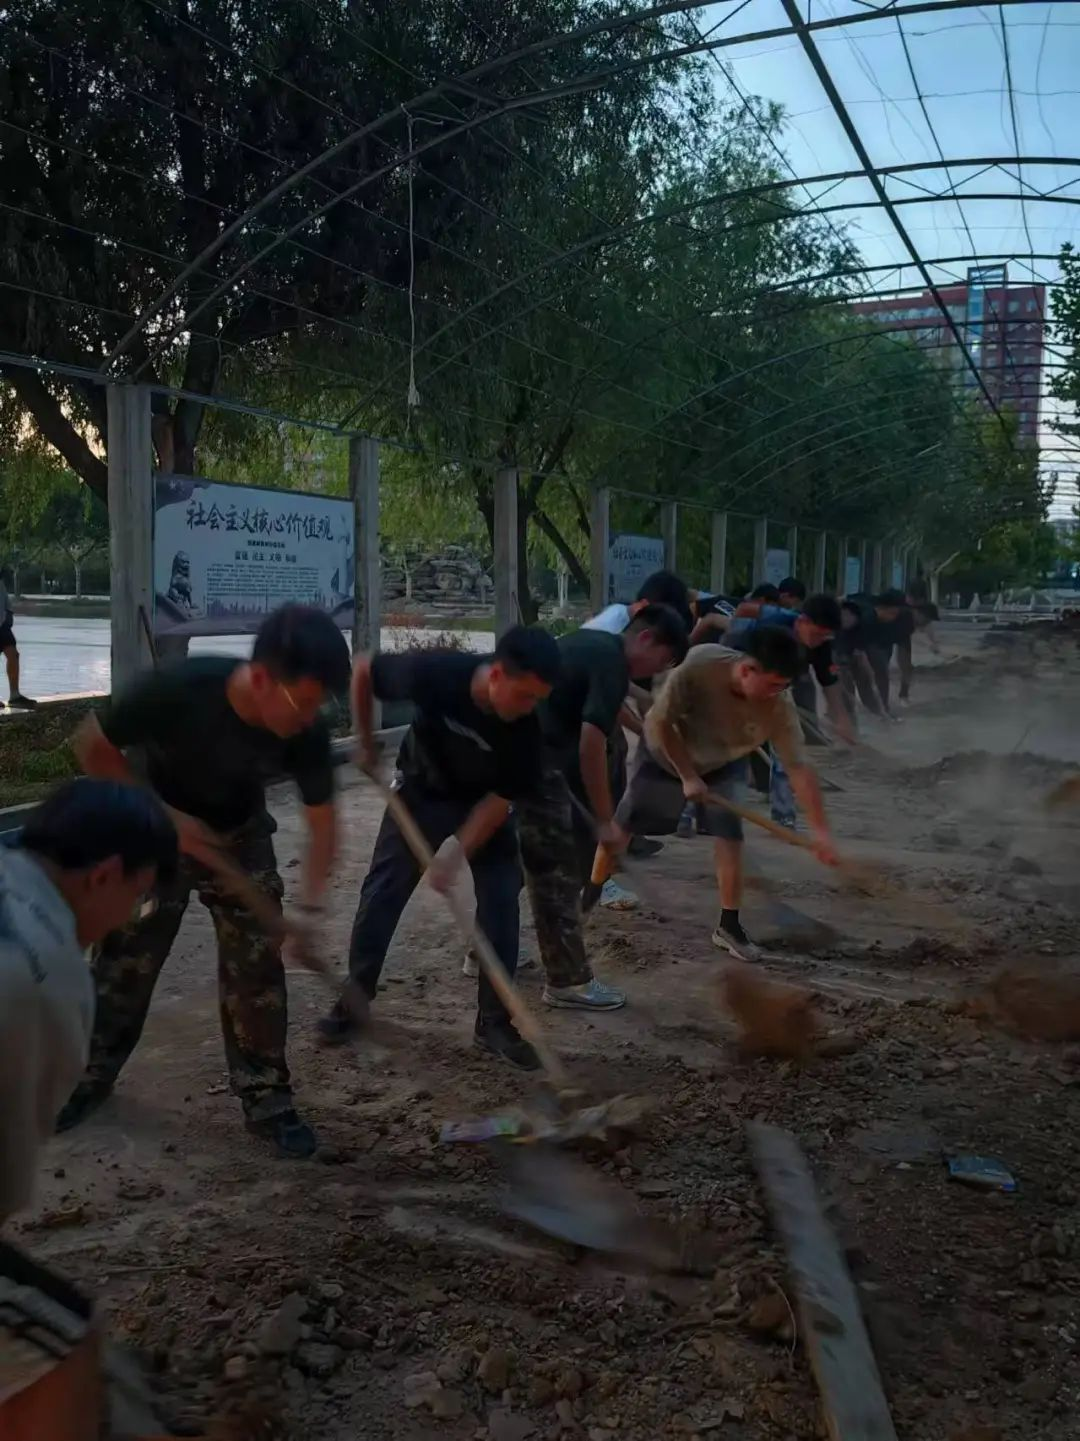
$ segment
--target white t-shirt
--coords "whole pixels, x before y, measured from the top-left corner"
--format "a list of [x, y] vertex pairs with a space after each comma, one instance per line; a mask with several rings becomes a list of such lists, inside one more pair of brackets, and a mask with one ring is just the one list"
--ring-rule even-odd
[[0, 1223], [31, 1201], [40, 1150], [54, 1131], [56, 1116], [83, 1075], [87, 1061], [95, 1007], [94, 985], [83, 949], [77, 941], [74, 914], [42, 868], [27, 851], [0, 845]]
[[630, 611], [628, 605], [616, 603], [608, 606], [594, 617], [584, 623], [582, 628], [602, 631], [613, 634], [623, 634], [630, 622]]

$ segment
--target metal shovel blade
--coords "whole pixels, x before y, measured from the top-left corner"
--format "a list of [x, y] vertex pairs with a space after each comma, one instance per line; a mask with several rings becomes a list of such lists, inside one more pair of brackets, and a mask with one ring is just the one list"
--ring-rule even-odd
[[843, 939], [840, 933], [832, 926], [792, 907], [784, 902], [768, 897], [764, 903], [770, 926], [789, 944], [815, 948], [835, 946]]
[[583, 1164], [547, 1146], [539, 1145], [527, 1148], [504, 1148], [509, 1184], [502, 1203], [505, 1213], [563, 1241], [591, 1250], [627, 1256], [658, 1269], [671, 1270], [678, 1264], [678, 1249], [673, 1239], [637, 1212], [629, 1197], [617, 1186], [597, 1176]]

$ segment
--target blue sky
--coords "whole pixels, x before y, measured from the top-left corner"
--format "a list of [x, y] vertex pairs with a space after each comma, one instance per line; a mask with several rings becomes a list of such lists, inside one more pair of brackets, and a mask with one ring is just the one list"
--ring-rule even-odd
[[[811, 20], [858, 15], [859, 23], [816, 33], [820, 52], [875, 164], [890, 165], [939, 161], [938, 141], [946, 160], [1015, 155], [1071, 158], [1075, 163], [993, 168], [957, 165], [889, 179], [888, 193], [901, 202], [954, 184], [961, 193], [1000, 192], [1010, 198], [987, 200], [937, 200], [900, 205], [899, 214], [923, 258], [1000, 254], [1009, 256], [1010, 279], [1020, 283], [1057, 278], [1054, 260], [1030, 259], [1031, 253], [1054, 256], [1066, 240], [1080, 241], [1080, 206], [1036, 198], [1037, 191], [1080, 201], [1080, 6], [1064, 3], [970, 7], [909, 17], [865, 17], [870, 7], [864, 0], [798, 0]], [[788, 115], [783, 147], [796, 174], [810, 176], [858, 168], [858, 161], [796, 37], [746, 43], [715, 51], [742, 91], [780, 102]], [[855, 210], [834, 214], [870, 265], [901, 265], [908, 253], [882, 210]], [[697, 22], [704, 34], [737, 35], [788, 24], [780, 0], [705, 6]], [[1063, 481], [1054, 511], [1065, 514], [1076, 498], [1078, 450], [1043, 425], [1046, 466], [1060, 469]], [[874, 198], [867, 181], [860, 179], [792, 188], [801, 204], [849, 205]], [[910, 265], [869, 277], [880, 290], [921, 283], [918, 272]], [[934, 280], [943, 284], [964, 280], [965, 263], [930, 268]], [[1013, 81], [1016, 134], [1006, 86], [1006, 48]], [[1044, 420], [1059, 412], [1053, 402], [1043, 401]], [[915, 85], [925, 97], [928, 126]], [[905, 56], [900, 24], [912, 63]], [[727, 88], [718, 68], [717, 84]]]

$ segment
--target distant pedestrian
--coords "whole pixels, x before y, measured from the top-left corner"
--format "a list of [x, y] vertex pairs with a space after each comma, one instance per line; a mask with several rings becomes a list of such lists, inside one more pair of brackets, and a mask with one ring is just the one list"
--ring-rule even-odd
[[11, 709], [37, 709], [37, 701], [23, 695], [20, 690], [20, 656], [13, 630], [13, 614], [10, 596], [13, 578], [10, 568], [5, 567], [0, 570], [0, 653], [4, 655], [9, 686], [9, 699], [8, 704]]

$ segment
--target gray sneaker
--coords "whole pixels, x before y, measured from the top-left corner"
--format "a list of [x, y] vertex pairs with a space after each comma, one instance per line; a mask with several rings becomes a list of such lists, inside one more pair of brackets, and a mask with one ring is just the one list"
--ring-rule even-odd
[[626, 995], [621, 991], [593, 977], [589, 982], [574, 986], [556, 988], [546, 985], [541, 995], [545, 1004], [554, 1008], [572, 1008], [599, 1011], [608, 1011], [622, 1008], [626, 1003]]
[[741, 925], [737, 922], [727, 925], [718, 922], [711, 936], [712, 944], [719, 949], [726, 951], [735, 958], [747, 962], [759, 961], [763, 954], [763, 949], [751, 940]]
[[603, 885], [600, 897], [600, 905], [614, 911], [627, 911], [636, 908], [638, 904], [638, 898], [635, 893], [623, 886], [613, 878], [609, 878]]
[[696, 825], [696, 806], [691, 803], [684, 806], [678, 820], [676, 834], [681, 838], [685, 839], [693, 837]]

